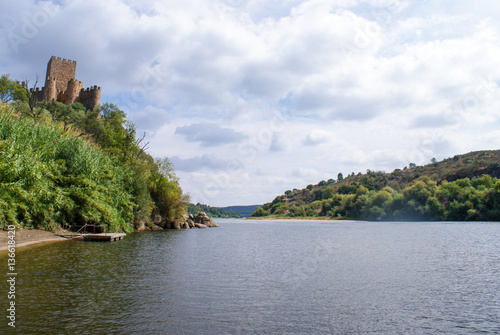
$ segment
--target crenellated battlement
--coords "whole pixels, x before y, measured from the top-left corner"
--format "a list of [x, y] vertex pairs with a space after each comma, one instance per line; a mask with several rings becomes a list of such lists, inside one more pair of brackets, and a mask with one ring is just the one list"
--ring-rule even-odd
[[85, 89], [86, 92], [99, 91], [101, 90], [101, 87], [99, 87], [96, 85], [92, 86], [94, 87], [89, 87]]
[[70, 83], [83, 84], [83, 82], [76, 79], [71, 79], [67, 82]]
[[75, 68], [77, 63], [77, 62], [73, 60], [65, 59], [60, 57], [52, 56], [49, 62], [52, 62], [60, 64], [65, 64], [72, 65], [74, 64]]
[[54, 84], [55, 84], [57, 80], [55, 77], [47, 77], [46, 81], [46, 85], [47, 83]]
[[32, 90], [35, 99], [39, 101], [57, 101], [69, 104], [79, 102], [83, 104], [88, 109], [92, 109], [100, 104], [101, 88], [96, 85], [83, 89], [83, 82], [75, 79], [77, 61], [52, 56], [48, 62], [45, 85], [42, 89]]
[[79, 98], [79, 102], [83, 104], [85, 106], [96, 106], [100, 104], [101, 94], [101, 88], [96, 85], [92, 86], [94, 87], [89, 87], [80, 91]]

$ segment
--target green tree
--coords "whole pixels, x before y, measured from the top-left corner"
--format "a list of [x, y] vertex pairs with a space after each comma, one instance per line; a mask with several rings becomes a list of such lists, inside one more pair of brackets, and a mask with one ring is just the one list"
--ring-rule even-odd
[[306, 217], [307, 215], [306, 211], [304, 206], [301, 206], [298, 211], [297, 215], [300, 217]]
[[500, 221], [500, 180], [497, 180], [495, 183], [489, 190], [486, 201], [486, 207], [488, 211], [488, 218], [489, 220]]
[[178, 179], [173, 168], [173, 164], [166, 158], [156, 160], [156, 170], [152, 172], [149, 178], [149, 188], [151, 196], [155, 204], [155, 209], [156, 213], [161, 215], [164, 219], [171, 222], [172, 221], [184, 214], [189, 203], [189, 196], [183, 194], [178, 182]]
[[86, 108], [82, 104], [78, 103], [67, 105], [60, 102], [52, 101], [50, 102], [46, 102], [43, 107], [49, 112], [53, 121], [59, 121], [63, 123], [65, 128], [70, 124], [76, 127], [84, 129], [84, 123]]
[[322, 199], [328, 199], [332, 198], [335, 194], [335, 190], [330, 186], [325, 188], [322, 194]]
[[427, 178], [423, 178], [422, 180], [418, 180], [412, 185], [404, 189], [403, 192], [404, 200], [403, 205], [399, 202], [395, 203], [401, 207], [395, 209], [397, 214], [395, 219], [418, 220], [426, 220], [439, 219], [440, 213], [435, 211], [436, 209], [434, 198], [438, 190], [437, 183]]
[[258, 207], [255, 212], [250, 216], [253, 217], [261, 217], [269, 215], [270, 214], [261, 207]]
[[0, 78], [0, 100], [4, 102], [10, 102], [15, 100], [23, 102], [28, 102], [28, 98], [26, 90], [19, 82], [11, 80], [8, 74], [3, 74]]
[[493, 178], [491, 176], [487, 175], [483, 175], [480, 177], [472, 178], [471, 183], [475, 188], [479, 189], [481, 186], [485, 188], [486, 189], [492, 188], [495, 182]]
[[113, 154], [117, 155], [117, 154], [121, 155], [124, 160], [126, 157], [138, 148], [134, 148], [136, 131], [134, 125], [130, 123], [126, 120], [126, 114], [113, 104], [106, 103], [101, 106], [100, 110], [102, 117], [100, 120], [102, 122], [103, 132], [98, 139], [98, 143], [99, 143]]

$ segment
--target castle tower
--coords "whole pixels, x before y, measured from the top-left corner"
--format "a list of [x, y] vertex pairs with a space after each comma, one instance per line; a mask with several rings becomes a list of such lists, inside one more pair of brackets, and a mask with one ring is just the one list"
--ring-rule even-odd
[[64, 101], [66, 104], [70, 104], [77, 101], [80, 91], [83, 87], [83, 83], [81, 81], [73, 79], [70, 79], [67, 83], [67, 87], [65, 93]]
[[70, 60], [62, 59], [59, 57], [52, 56], [48, 63], [47, 67], [46, 82], [50, 78], [55, 79], [56, 83], [56, 92], [65, 91], [68, 83], [71, 79], [75, 80], [76, 72], [76, 66], [77, 62]]
[[78, 102], [82, 103], [86, 108], [91, 110], [93, 109], [100, 104], [101, 92], [101, 88], [97, 86], [95, 86], [85, 89], [81, 89], [78, 99]]
[[57, 100], [58, 90], [57, 92], [56, 86], [56, 82], [55, 78], [51, 77], [47, 77], [46, 80], [45, 87], [43, 87], [43, 96], [42, 94], [43, 100], [49, 101], [53, 101]]

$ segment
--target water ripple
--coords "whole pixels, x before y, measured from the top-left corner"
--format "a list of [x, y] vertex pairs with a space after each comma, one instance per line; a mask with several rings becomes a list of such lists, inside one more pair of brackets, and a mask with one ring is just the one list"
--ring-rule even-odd
[[[500, 223], [380, 223], [256, 222], [223, 220], [219, 229], [138, 233], [129, 235], [123, 241], [114, 243], [60, 243], [20, 252], [17, 256], [19, 266], [17, 307], [19, 331], [24, 334], [265, 334], [277, 333], [298, 334], [439, 334], [500, 333]], [[6, 330], [6, 324], [0, 324], [0, 332]], [[4, 292], [7, 284], [1, 283], [0, 288]]]

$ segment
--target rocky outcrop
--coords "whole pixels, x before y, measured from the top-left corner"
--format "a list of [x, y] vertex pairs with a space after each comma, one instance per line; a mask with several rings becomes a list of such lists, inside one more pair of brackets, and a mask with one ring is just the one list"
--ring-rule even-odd
[[163, 230], [163, 224], [161, 218], [161, 216], [157, 215], [155, 217], [153, 222], [149, 222], [145, 223], [144, 220], [140, 219], [141, 218], [136, 217], [134, 221], [134, 227], [135, 231], [157, 230]]
[[196, 216], [190, 215], [189, 217], [194, 223], [196, 227], [196, 224], [200, 224], [205, 226], [208, 227], [218, 227], [218, 225], [210, 218], [209, 218], [207, 214], [203, 212], [199, 212]]
[[190, 217], [186, 217], [186, 223], [187, 223], [189, 228], [195, 228], [195, 223], [191, 217], [193, 216], [191, 215]]
[[134, 229], [137, 231], [142, 231], [146, 230], [146, 227], [142, 219], [136, 218], [134, 222]]
[[179, 229], [181, 228], [181, 224], [180, 220], [175, 219], [177, 220], [172, 221], [170, 225], [170, 229]]
[[181, 222], [181, 226], [180, 227], [184, 229], [195, 228], [197, 228], [218, 227], [218, 225], [210, 218], [209, 218], [207, 214], [203, 212], [199, 212], [195, 217], [193, 214], [184, 217], [185, 222]]
[[[152, 230], [171, 229], [185, 229], [196, 228], [219, 227], [207, 214], [203, 212], [199, 212], [196, 216], [191, 214], [189, 216], [185, 215], [182, 220], [167, 221], [163, 219], [160, 215], [155, 215], [153, 222], [154, 224]], [[139, 221], [135, 223], [136, 230], [145, 230], [146, 228], [142, 228], [144, 224], [141, 225]]]
[[162, 222], [163, 222], [161, 215], [157, 214], [154, 216], [153, 223], [158, 226], [162, 226]]

